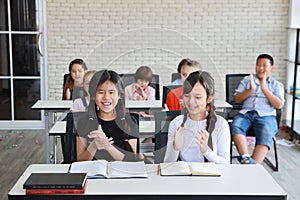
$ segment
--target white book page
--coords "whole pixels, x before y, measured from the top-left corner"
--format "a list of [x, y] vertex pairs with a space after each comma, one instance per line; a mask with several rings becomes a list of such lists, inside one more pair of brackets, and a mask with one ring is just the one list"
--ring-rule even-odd
[[216, 164], [212, 162], [201, 163], [197, 162], [191, 162], [187, 164], [189, 164], [190, 170], [192, 173], [192, 175], [207, 175], [216, 176], [220, 176], [220, 173], [218, 169]]
[[181, 161], [177, 161], [179, 162], [165, 163], [160, 163], [160, 171], [162, 176], [182, 175], [190, 175], [191, 173], [189, 168], [188, 163]]
[[146, 165], [145, 165], [144, 161], [134, 162], [114, 161], [108, 163], [108, 177], [111, 178], [147, 178], [148, 176], [146, 169]]
[[70, 173], [78, 173], [82, 172], [87, 173], [87, 177], [90, 178], [102, 178], [107, 177], [107, 163], [109, 163], [105, 160], [96, 160], [94, 161], [85, 161], [75, 162], [71, 164]]

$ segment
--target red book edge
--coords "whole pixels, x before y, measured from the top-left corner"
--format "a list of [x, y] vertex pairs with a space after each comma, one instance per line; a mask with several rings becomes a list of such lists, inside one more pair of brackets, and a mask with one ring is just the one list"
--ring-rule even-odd
[[34, 195], [51, 194], [81, 194], [85, 193], [86, 185], [87, 185], [87, 181], [86, 181], [83, 188], [79, 189], [26, 189], [25, 192], [26, 195]]

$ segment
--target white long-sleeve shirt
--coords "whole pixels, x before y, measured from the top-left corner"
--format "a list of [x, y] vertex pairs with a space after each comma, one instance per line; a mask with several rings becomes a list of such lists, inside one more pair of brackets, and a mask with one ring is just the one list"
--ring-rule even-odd
[[207, 123], [206, 119], [201, 121], [194, 121], [188, 117], [184, 125], [185, 129], [183, 132], [184, 142], [180, 151], [176, 151], [173, 145], [174, 139], [174, 135], [176, 131], [180, 126], [183, 119], [183, 115], [180, 115], [171, 121], [168, 132], [168, 139], [166, 153], [164, 158], [164, 162], [176, 162], [179, 156], [182, 161], [193, 162], [204, 162], [204, 155], [209, 162], [214, 162], [218, 164], [230, 164], [230, 131], [228, 123], [225, 119], [217, 115], [217, 119], [214, 130], [211, 135], [212, 136], [213, 150], [210, 149], [206, 152], [203, 155], [200, 150], [200, 146], [195, 142], [195, 135], [199, 134], [199, 130], [203, 130], [206, 129]]

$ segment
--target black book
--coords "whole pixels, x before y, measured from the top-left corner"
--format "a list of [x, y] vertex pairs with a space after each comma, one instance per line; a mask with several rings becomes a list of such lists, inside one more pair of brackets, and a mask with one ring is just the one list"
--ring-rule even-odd
[[32, 173], [28, 178], [23, 185], [23, 189], [81, 189], [83, 188], [87, 178], [87, 174], [85, 173]]

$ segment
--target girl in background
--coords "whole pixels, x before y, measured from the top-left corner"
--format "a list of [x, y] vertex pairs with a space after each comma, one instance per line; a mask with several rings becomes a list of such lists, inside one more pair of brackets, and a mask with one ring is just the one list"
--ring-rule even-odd
[[[172, 89], [168, 94], [166, 98], [166, 101], [164, 105], [164, 110], [181, 110], [182, 108], [183, 90], [183, 86], [179, 86], [179, 87]], [[180, 74], [182, 83], [184, 83], [185, 79], [187, 78], [189, 74], [195, 71], [197, 71], [201, 69], [201, 64], [196, 61], [186, 58], [184, 59], [182, 59], [178, 65], [177, 70]]]
[[94, 70], [90, 71], [87, 71], [84, 76], [83, 79], [83, 87], [85, 91], [87, 96], [75, 99], [70, 109], [71, 112], [82, 112], [87, 111], [88, 105], [90, 101], [89, 88], [90, 81], [93, 76], [94, 75], [96, 71]]
[[138, 68], [135, 73], [135, 83], [133, 83], [129, 85], [125, 88], [125, 96], [127, 100], [155, 100], [155, 89], [150, 86], [152, 79], [153, 74], [151, 68], [147, 66], [142, 66]]
[[81, 59], [75, 59], [71, 61], [69, 65], [69, 73], [66, 78], [66, 81], [64, 85], [63, 92], [63, 100], [72, 100], [86, 96], [85, 92], [83, 88], [83, 78], [86, 71], [88, 70], [86, 65], [84, 61]]

